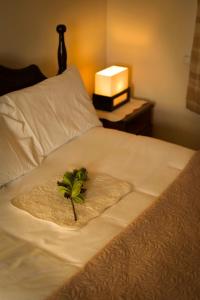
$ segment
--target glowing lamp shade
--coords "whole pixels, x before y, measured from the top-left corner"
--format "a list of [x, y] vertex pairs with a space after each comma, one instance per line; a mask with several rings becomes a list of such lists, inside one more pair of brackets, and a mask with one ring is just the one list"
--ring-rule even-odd
[[93, 103], [96, 109], [104, 110], [107, 111], [111, 111], [124, 104], [129, 101], [130, 97], [130, 89], [128, 86], [128, 68], [120, 66], [112, 66], [100, 71], [95, 74], [95, 87], [93, 97]]
[[111, 97], [119, 93], [128, 88], [128, 68], [119, 66], [112, 66], [110, 67], [100, 71], [95, 74], [95, 94], [100, 95]]

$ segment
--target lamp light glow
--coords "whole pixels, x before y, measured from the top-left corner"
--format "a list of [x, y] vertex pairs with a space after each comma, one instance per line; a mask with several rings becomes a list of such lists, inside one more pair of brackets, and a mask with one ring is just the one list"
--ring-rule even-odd
[[113, 110], [129, 101], [130, 97], [130, 89], [128, 86], [128, 68], [126, 67], [118, 66], [114, 65], [114, 66], [109, 67], [100, 71], [95, 74], [95, 90], [93, 96], [93, 103], [95, 108], [107, 111], [113, 111]]
[[116, 66], [112, 66], [110, 67], [100, 71], [95, 74], [95, 94], [105, 96], [111, 97], [115, 95], [128, 88], [128, 68], [126, 67]]

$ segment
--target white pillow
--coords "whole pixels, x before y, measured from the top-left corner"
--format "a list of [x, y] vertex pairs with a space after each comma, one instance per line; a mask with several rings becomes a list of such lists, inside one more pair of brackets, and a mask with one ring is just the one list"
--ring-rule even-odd
[[70, 67], [62, 74], [48, 79], [34, 86], [5, 95], [0, 98], [0, 119], [1, 133], [3, 136], [3, 140], [0, 145], [0, 185], [9, 181], [25, 173], [36, 166], [51, 152], [63, 144], [93, 127], [101, 125], [91, 101], [85, 89], [78, 71], [75, 67]]
[[[40, 152], [37, 148], [23, 123], [14, 118], [12, 120], [12, 112], [10, 116], [11, 121], [8, 125], [10, 129], [4, 121], [4, 119], [1, 114], [0, 119], [0, 187], [5, 184], [19, 176], [24, 174], [38, 165], [42, 159]], [[12, 107], [8, 105], [3, 108], [12, 110]], [[2, 104], [0, 102], [0, 110]], [[15, 112], [13, 111], [13, 116]], [[11, 129], [14, 128], [14, 130]]]

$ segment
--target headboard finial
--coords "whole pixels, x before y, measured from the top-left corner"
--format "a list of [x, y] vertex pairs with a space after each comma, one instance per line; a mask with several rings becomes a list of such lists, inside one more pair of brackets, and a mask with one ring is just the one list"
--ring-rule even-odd
[[61, 24], [57, 25], [56, 29], [58, 33], [62, 33], [66, 32], [66, 26], [64, 24]]
[[58, 25], [57, 25], [56, 29], [59, 35], [59, 39], [58, 54], [58, 65], [59, 67], [58, 74], [60, 74], [64, 71], [66, 70], [67, 66], [67, 53], [65, 45], [64, 37], [64, 33], [65, 33], [67, 28], [66, 27], [64, 24], [60, 24]]

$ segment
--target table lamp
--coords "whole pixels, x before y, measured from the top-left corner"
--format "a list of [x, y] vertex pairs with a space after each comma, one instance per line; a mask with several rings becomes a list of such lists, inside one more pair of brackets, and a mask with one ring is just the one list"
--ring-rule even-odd
[[130, 97], [130, 89], [128, 86], [128, 68], [120, 66], [112, 66], [95, 73], [95, 90], [93, 96], [93, 103], [96, 109], [108, 111], [112, 111], [118, 107], [129, 101]]

